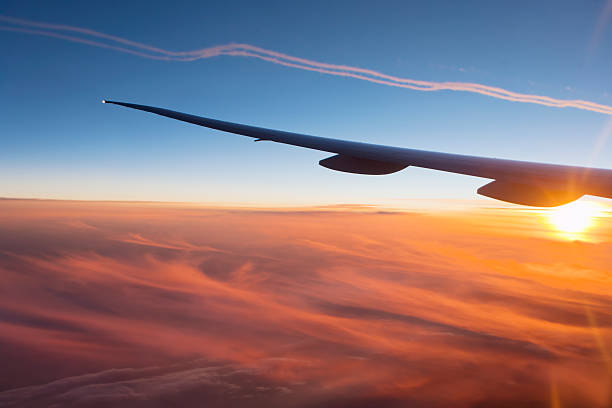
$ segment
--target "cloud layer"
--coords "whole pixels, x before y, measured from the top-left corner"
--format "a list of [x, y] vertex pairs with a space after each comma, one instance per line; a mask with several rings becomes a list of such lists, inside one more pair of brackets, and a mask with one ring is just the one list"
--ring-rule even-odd
[[581, 100], [566, 100], [540, 95], [520, 93], [493, 86], [466, 82], [438, 82], [417, 80], [389, 75], [369, 69], [321, 62], [305, 59], [247, 44], [228, 44], [188, 51], [171, 51], [85, 28], [26, 20], [0, 15], [0, 21], [7, 25], [0, 26], [0, 30], [50, 37], [112, 50], [150, 59], [187, 62], [225, 55], [254, 58], [288, 67], [331, 75], [353, 78], [383, 85], [421, 91], [437, 91], [446, 90], [476, 93], [508, 101], [530, 103], [559, 108], [575, 108], [604, 114], [612, 115], [612, 106]]
[[572, 242], [556, 239], [537, 215], [507, 210], [434, 215], [335, 209], [298, 211], [210, 209], [181, 205], [0, 200], [0, 391], [0, 407], [47, 406], [202, 406], [356, 406], [550, 406], [555, 402], [605, 408], [609, 403], [611, 374], [608, 348], [612, 326], [612, 301], [609, 268], [612, 263], [612, 227], [600, 225], [598, 243]]

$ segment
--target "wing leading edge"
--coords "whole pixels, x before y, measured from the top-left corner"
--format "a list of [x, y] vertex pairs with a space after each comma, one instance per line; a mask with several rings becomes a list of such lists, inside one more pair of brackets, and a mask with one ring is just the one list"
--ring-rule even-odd
[[150, 106], [113, 101], [102, 102], [123, 106], [230, 133], [332, 153], [336, 154], [318, 163], [330, 169], [360, 174], [389, 174], [411, 166], [419, 167], [485, 178], [493, 181], [478, 189], [479, 194], [504, 201], [523, 205], [549, 207], [561, 205], [575, 200], [585, 195], [591, 195], [612, 198], [612, 170], [540, 163], [481, 157], [426, 151], [335, 139], [300, 134], [222, 121]]

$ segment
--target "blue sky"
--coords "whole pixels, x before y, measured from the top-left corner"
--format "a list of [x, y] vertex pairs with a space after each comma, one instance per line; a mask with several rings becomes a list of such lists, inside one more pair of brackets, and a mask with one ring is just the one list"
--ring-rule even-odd
[[[612, 117], [594, 112], [505, 101], [481, 95], [456, 91], [420, 92], [285, 67], [254, 59], [224, 56], [189, 62], [156, 61], [100, 48], [28, 34], [0, 31], [2, 108], [0, 127], [0, 196], [81, 199], [189, 201], [259, 205], [296, 205], [349, 203], [395, 204], [418, 198], [472, 199], [485, 180], [413, 168], [385, 177], [359, 176], [334, 172], [316, 165], [326, 154], [270, 143], [263, 143], [100, 103], [103, 98], [153, 105], [221, 119], [317, 135], [439, 151], [611, 168], [612, 142], [603, 143], [595, 156], [594, 150]], [[202, 2], [29, 2], [4, 0], [0, 15], [87, 28], [174, 51], [185, 51], [234, 42], [244, 43], [316, 61], [367, 68], [392, 75], [420, 80], [472, 82], [561, 99], [580, 99], [612, 106], [612, 29], [603, 15], [605, 2], [354, 2], [225, 2], [213, 5]]]

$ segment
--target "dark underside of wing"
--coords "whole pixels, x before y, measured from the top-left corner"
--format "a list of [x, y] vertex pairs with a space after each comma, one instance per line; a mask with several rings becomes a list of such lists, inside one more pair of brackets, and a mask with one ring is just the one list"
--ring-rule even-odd
[[350, 173], [374, 175], [390, 174], [411, 166], [419, 167], [479, 177], [494, 180], [478, 189], [478, 194], [504, 201], [524, 205], [544, 207], [558, 206], [575, 200], [584, 195], [591, 195], [612, 198], [612, 170], [538, 163], [443, 153], [355, 142], [293, 133], [227, 122], [149, 106], [113, 101], [102, 101], [109, 103], [149, 112], [186, 122], [223, 131], [255, 138], [333, 153], [331, 157], [322, 160], [318, 163], [327, 168]]

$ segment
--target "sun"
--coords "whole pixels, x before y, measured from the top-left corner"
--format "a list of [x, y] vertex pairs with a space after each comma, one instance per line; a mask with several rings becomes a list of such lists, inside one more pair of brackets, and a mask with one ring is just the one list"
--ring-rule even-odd
[[586, 231], [593, 225], [596, 219], [601, 214], [601, 209], [596, 203], [585, 201], [579, 201], [552, 209], [548, 214], [548, 220], [564, 237], [571, 239], [580, 239]]

